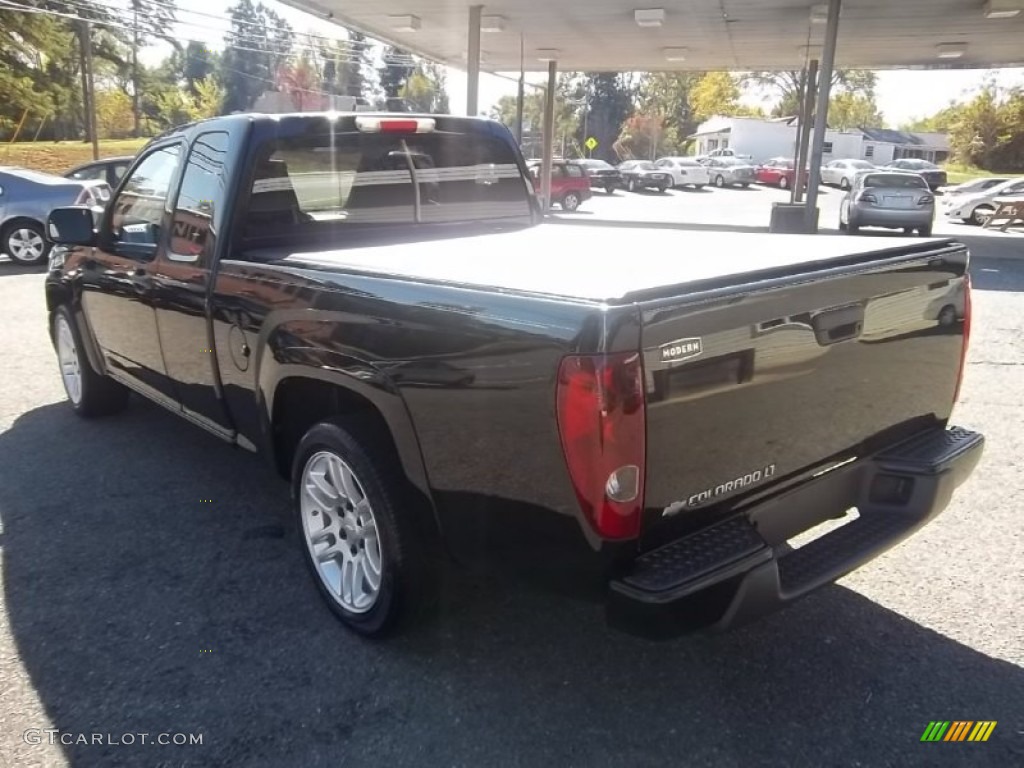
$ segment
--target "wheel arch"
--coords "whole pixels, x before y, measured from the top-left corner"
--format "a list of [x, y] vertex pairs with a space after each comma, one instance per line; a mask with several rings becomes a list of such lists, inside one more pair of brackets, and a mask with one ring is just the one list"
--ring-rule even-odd
[[271, 363], [261, 366], [258, 384], [264, 435], [272, 464], [283, 477], [290, 478], [294, 452], [306, 431], [317, 422], [327, 419], [357, 416], [369, 421], [385, 435], [410, 485], [425, 497], [433, 509], [433, 500], [417, 435], [406, 405], [396, 387], [373, 368], [335, 353], [304, 348], [274, 350]]

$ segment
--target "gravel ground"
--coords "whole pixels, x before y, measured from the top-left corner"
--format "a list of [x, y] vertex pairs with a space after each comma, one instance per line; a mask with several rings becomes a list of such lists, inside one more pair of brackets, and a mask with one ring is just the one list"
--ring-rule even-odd
[[[360, 641], [342, 630], [313, 590], [286, 519], [287, 490], [261, 463], [138, 399], [119, 417], [87, 424], [67, 408], [45, 329], [41, 276], [0, 263], [0, 596], [0, 766], [596, 766], [809, 766], [1024, 765], [1024, 535], [1021, 524], [1024, 452], [1024, 261], [989, 257], [1024, 255], [1024, 237], [986, 241], [973, 265], [976, 315], [970, 362], [956, 421], [986, 433], [989, 443], [982, 464], [945, 513], [916, 537], [839, 583], [755, 625], [721, 636], [652, 643], [609, 631], [599, 607], [536, 591], [495, 573], [453, 583], [440, 621], [420, 633], [383, 646]], [[26, 729], [57, 729], [66, 734], [199, 734], [203, 744], [187, 746], [84, 744], [26, 744]], [[929, 720], [998, 720], [992, 739], [984, 744], [920, 744]]]

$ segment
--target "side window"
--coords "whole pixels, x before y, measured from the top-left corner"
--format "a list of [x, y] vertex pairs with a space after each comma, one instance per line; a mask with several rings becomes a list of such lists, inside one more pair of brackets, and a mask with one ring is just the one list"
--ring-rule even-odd
[[552, 167], [552, 178], [564, 178], [566, 175], [565, 167], [560, 165], [554, 164]]
[[582, 169], [574, 165], [570, 165], [565, 167], [568, 172], [568, 176], [575, 178], [580, 178], [584, 176]]
[[104, 169], [101, 167], [93, 167], [80, 170], [72, 174], [71, 178], [78, 180], [105, 180], [105, 176]]
[[167, 254], [169, 260], [206, 264], [212, 256], [219, 224], [224, 214], [224, 205], [228, 182], [227, 162], [229, 139], [227, 132], [210, 132], [199, 135], [191, 147], [174, 210], [171, 227], [170, 244]]
[[155, 248], [160, 239], [160, 230], [169, 193], [171, 181], [178, 163], [180, 146], [169, 146], [155, 151], [148, 155], [125, 182], [119, 194], [112, 203], [111, 229], [115, 243], [144, 246]]

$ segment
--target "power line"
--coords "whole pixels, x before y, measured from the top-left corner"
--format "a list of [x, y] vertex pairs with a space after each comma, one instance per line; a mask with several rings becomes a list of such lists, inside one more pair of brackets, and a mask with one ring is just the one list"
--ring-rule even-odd
[[[109, 21], [94, 17], [88, 18], [78, 15], [62, 13], [54, 10], [25, 5], [7, 0], [0, 0], [0, 9], [32, 14], [44, 15], [67, 19], [73, 21], [88, 21], [97, 26], [132, 32], [136, 31], [134, 27]], [[225, 41], [225, 48], [240, 51], [245, 51], [287, 57], [296, 52], [318, 52], [314, 46], [301, 44], [293, 42], [289, 44], [283, 43], [279, 45], [288, 45], [288, 49], [282, 50], [274, 48], [275, 44], [268, 41], [255, 41], [243, 40], [254, 44], [266, 42], [266, 47], [257, 48], [239, 45]], [[348, 54], [331, 58], [341, 63], [364, 63], [358, 55]], [[192, 42], [202, 45], [210, 45], [205, 41], [188, 38], [178, 38], [186, 42]]]

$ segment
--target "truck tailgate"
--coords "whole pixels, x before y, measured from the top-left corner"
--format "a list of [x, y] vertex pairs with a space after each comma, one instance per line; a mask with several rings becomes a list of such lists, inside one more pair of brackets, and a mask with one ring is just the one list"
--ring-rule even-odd
[[869, 455], [896, 441], [948, 421], [957, 388], [962, 347], [966, 250], [945, 245], [928, 255], [876, 256], [840, 267], [808, 266], [804, 271], [729, 288], [716, 287], [694, 294], [692, 285], [673, 296], [648, 297], [640, 303], [648, 420], [646, 494], [642, 544], [645, 549], [727, 513], [750, 498], [856, 457]]

